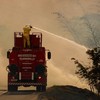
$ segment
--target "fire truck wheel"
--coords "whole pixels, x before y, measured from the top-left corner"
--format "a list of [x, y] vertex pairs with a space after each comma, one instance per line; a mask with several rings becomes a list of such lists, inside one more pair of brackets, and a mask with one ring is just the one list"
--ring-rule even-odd
[[41, 86], [36, 86], [36, 91], [39, 92], [41, 90]]
[[17, 91], [18, 90], [18, 86], [8, 85], [8, 91], [10, 92]]
[[46, 86], [42, 86], [42, 91], [45, 92], [46, 90]]
[[37, 86], [36, 89], [37, 92], [45, 92], [46, 90], [46, 86]]

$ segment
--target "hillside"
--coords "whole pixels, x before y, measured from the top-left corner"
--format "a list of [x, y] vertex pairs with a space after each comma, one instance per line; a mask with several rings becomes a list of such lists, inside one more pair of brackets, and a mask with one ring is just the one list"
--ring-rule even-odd
[[54, 86], [48, 89], [47, 92], [43, 93], [39, 95], [39, 100], [100, 100], [100, 97], [99, 97], [93, 93], [86, 89], [82, 89], [77, 87], [68, 85], [69, 86]]

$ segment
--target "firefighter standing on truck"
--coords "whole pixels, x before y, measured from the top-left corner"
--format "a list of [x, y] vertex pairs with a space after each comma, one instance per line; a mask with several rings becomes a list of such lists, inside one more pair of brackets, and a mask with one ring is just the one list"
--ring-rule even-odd
[[30, 37], [29, 37], [32, 26], [30, 25], [26, 25], [23, 29], [24, 32], [23, 33], [24, 47], [24, 48], [29, 47], [30, 49]]

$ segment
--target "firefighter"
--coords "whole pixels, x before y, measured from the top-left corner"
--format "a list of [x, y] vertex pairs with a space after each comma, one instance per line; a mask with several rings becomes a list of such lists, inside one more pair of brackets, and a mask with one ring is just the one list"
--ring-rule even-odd
[[30, 39], [29, 35], [32, 27], [31, 25], [26, 25], [23, 29], [24, 32], [23, 33], [24, 47], [24, 48], [29, 47], [30, 47]]

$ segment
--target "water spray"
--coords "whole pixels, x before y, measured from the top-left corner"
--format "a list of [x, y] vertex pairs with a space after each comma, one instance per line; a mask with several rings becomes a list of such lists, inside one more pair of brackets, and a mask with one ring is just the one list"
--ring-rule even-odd
[[67, 42], [71, 42], [71, 43], [82, 47], [85, 48], [86, 51], [88, 49], [86, 47], [76, 43], [75, 42], [68, 39], [60, 36], [58, 35], [56, 35], [43, 29], [36, 27], [32, 27], [32, 29], [35, 29], [49, 34], [59, 38], [62, 39], [69, 41]]

